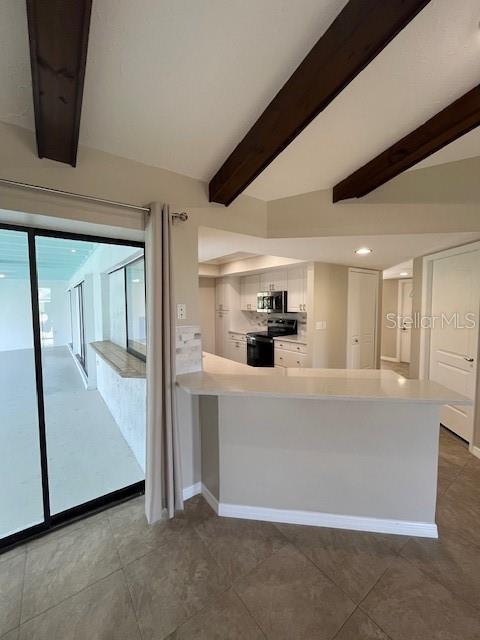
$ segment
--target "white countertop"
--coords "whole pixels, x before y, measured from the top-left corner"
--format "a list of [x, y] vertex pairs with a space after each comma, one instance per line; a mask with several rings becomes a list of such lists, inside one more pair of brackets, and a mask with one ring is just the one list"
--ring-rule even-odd
[[307, 341], [305, 337], [298, 335], [287, 335], [285, 336], [278, 336], [273, 338], [275, 342], [276, 341], [290, 342], [300, 344], [307, 345]]
[[203, 355], [203, 371], [177, 376], [177, 385], [193, 395], [201, 395], [228, 396], [237, 395], [291, 398], [362, 400], [376, 400], [396, 402], [403, 401], [441, 405], [445, 404], [468, 405], [472, 404], [470, 400], [434, 382], [423, 380], [409, 380], [389, 370], [324, 369], [292, 368], [262, 368], [252, 367], [207, 353]]

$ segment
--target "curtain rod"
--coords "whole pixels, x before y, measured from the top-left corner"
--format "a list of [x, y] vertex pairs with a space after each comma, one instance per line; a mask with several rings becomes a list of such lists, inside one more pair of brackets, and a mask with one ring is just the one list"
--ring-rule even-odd
[[99, 204], [112, 206], [139, 211], [145, 212], [149, 213], [151, 208], [108, 200], [91, 196], [74, 193], [51, 188], [0, 178], [0, 184], [4, 184], [21, 188], [50, 193], [97, 203]]

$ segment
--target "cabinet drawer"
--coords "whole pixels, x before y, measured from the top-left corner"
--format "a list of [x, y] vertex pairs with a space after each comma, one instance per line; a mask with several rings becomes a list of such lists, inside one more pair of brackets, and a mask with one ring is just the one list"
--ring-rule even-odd
[[296, 353], [287, 350], [275, 348], [275, 365], [277, 365], [285, 367], [302, 368], [307, 366], [307, 358], [305, 354]]
[[304, 344], [280, 340], [275, 340], [275, 348], [294, 352], [298, 353], [307, 354], [307, 346]]
[[246, 337], [244, 334], [236, 333], [230, 333], [230, 339], [234, 341], [245, 342], [246, 342]]

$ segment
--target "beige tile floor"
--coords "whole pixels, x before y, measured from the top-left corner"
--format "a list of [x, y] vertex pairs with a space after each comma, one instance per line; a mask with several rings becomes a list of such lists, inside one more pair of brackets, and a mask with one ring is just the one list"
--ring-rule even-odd
[[187, 502], [185, 512], [172, 521], [151, 528], [146, 525], [140, 498], [65, 528], [0, 556], [0, 639], [5, 640], [280, 640], [478, 640], [480, 636], [480, 461], [472, 457], [462, 442], [442, 429], [440, 450], [438, 514], [440, 533], [439, 541], [337, 530], [217, 518], [199, 495]]

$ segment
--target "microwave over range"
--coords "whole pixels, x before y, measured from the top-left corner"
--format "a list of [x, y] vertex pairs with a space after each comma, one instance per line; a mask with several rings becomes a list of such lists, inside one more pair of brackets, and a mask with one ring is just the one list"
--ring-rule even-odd
[[259, 292], [257, 295], [257, 312], [272, 313], [287, 313], [287, 291], [268, 291], [266, 292]]

